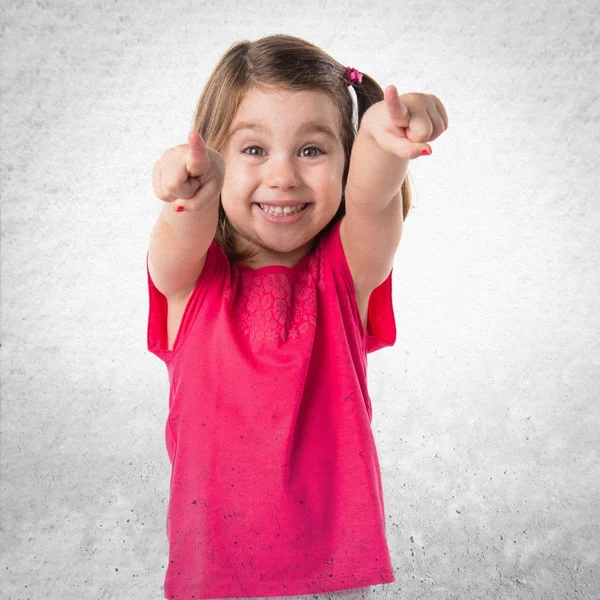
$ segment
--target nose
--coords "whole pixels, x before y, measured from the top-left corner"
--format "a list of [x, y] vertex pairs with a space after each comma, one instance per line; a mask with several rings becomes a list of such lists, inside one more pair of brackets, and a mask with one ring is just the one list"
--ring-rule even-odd
[[285, 156], [271, 157], [266, 165], [267, 171], [264, 179], [265, 185], [271, 188], [286, 189], [298, 187], [300, 183], [300, 179], [296, 163], [293, 157]]

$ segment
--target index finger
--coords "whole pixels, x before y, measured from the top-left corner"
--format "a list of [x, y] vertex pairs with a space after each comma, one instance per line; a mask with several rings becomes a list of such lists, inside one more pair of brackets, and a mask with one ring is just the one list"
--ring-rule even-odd
[[399, 97], [396, 87], [391, 84], [384, 89], [384, 98], [389, 115], [396, 126], [401, 127], [408, 127], [410, 120], [410, 112], [407, 106]]
[[207, 150], [201, 135], [197, 132], [192, 132], [188, 134], [188, 140], [189, 148], [186, 160], [186, 169], [190, 177], [202, 177], [208, 170], [210, 163]]

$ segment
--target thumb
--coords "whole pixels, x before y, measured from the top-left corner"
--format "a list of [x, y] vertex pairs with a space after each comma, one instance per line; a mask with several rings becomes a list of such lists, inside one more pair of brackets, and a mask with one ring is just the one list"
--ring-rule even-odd
[[200, 134], [196, 132], [190, 132], [188, 136], [189, 151], [186, 160], [186, 169], [190, 177], [202, 177], [209, 169], [210, 165], [210, 161], [205, 144]]
[[390, 150], [399, 157], [411, 160], [424, 155], [431, 155], [431, 147], [427, 144], [415, 143], [406, 138], [393, 137], [395, 138], [390, 142], [391, 144]]

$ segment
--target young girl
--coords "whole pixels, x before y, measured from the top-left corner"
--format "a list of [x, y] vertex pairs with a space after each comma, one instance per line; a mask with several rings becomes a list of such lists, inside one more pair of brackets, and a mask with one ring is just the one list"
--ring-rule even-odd
[[343, 66], [317, 47], [295, 37], [279, 35], [233, 45], [217, 64], [199, 100], [188, 144], [167, 150], [153, 169], [154, 191], [165, 204], [152, 232], [147, 259], [149, 294], [148, 349], [166, 363], [170, 384], [166, 443], [172, 470], [167, 521], [169, 561], [164, 584], [165, 598], [181, 600], [314, 594], [395, 582], [386, 536], [380, 467], [371, 427], [372, 408], [367, 386], [367, 353], [395, 344], [396, 333], [391, 292], [392, 265], [411, 200], [406, 177], [408, 160], [432, 152], [427, 142], [436, 139], [448, 126], [446, 111], [436, 96], [414, 93], [399, 96], [394, 85], [383, 90], [367, 75]]

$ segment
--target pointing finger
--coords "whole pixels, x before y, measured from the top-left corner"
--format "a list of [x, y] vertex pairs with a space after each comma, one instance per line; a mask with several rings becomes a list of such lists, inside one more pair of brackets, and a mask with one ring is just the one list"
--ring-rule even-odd
[[410, 112], [407, 106], [399, 97], [396, 87], [391, 84], [384, 89], [384, 98], [388, 112], [394, 124], [399, 127], [408, 127], [410, 120]]
[[199, 133], [195, 132], [191, 132], [188, 136], [189, 151], [186, 161], [186, 169], [190, 177], [200, 177], [206, 173], [210, 165], [210, 161], [208, 155], [205, 144]]

